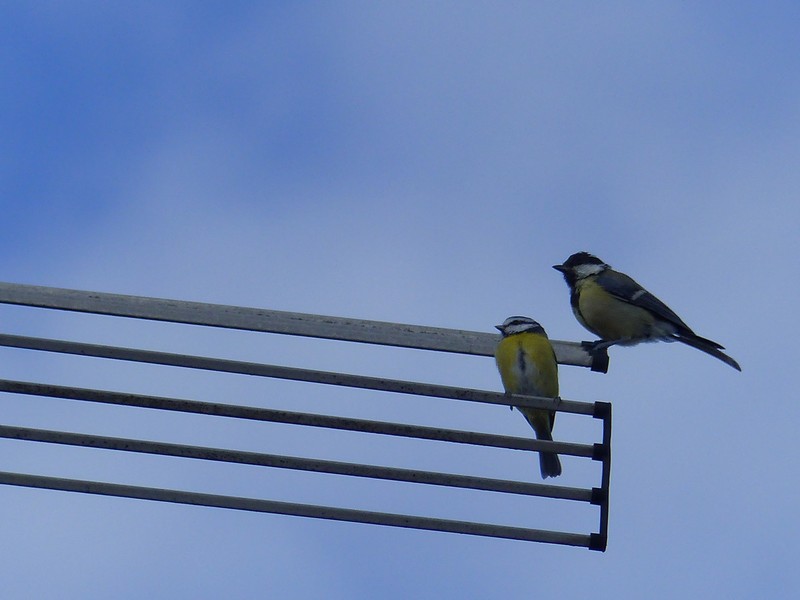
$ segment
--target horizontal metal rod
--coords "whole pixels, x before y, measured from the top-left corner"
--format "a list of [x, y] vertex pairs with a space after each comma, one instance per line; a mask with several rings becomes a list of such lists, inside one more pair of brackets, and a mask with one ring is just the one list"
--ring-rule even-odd
[[187, 400], [72, 387], [0, 379], [0, 392], [48, 397], [115, 405], [235, 418], [378, 434], [518, 450], [537, 451], [546, 449], [561, 454], [585, 457], [594, 457], [594, 445], [559, 442], [547, 442], [534, 439], [368, 420], [227, 404]]
[[[492, 356], [499, 337], [493, 333], [479, 332], [290, 312], [86, 291], [0, 282], [0, 303], [12, 304], [98, 314], [253, 331], [348, 341], [485, 356]], [[563, 364], [590, 367], [594, 358], [578, 343], [553, 340], [552, 343], [559, 362]]]
[[517, 527], [398, 514], [366, 511], [352, 509], [210, 494], [167, 489], [135, 486], [6, 472], [0, 472], [0, 484], [34, 488], [138, 499], [267, 513], [427, 530], [466, 534], [480, 536], [540, 542], [589, 548], [591, 535], [578, 534]]
[[23, 348], [35, 350], [196, 369], [342, 386], [389, 392], [493, 404], [540, 408], [575, 414], [593, 415], [595, 409], [592, 403], [513, 395], [487, 391], [439, 385], [290, 367], [153, 351], [5, 334], [0, 334], [0, 346]]
[[542, 497], [590, 502], [592, 498], [592, 490], [534, 483], [417, 470], [315, 459], [159, 442], [11, 426], [0, 425], [0, 438], [76, 446], [109, 450], [150, 454], [231, 463], [296, 470], [433, 485]]

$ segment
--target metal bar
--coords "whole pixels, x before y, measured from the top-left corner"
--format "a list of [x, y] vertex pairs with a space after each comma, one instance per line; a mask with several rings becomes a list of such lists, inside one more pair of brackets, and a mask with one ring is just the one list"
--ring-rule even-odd
[[0, 484], [138, 499], [267, 513], [427, 530], [574, 546], [589, 547], [590, 541], [589, 535], [462, 521], [399, 514], [364, 511], [352, 509], [219, 495], [158, 488], [145, 487], [4, 472], [0, 472]]
[[297, 412], [228, 404], [133, 394], [0, 379], [0, 392], [57, 398], [123, 406], [127, 406], [259, 421], [335, 429], [472, 445], [533, 451], [545, 450], [573, 456], [593, 457], [595, 448], [587, 444], [576, 444], [568, 442], [549, 442], [525, 438], [406, 424]]
[[8, 380], [0, 380], [0, 392], [40, 396], [125, 406], [262, 421], [335, 429], [457, 443], [519, 450], [536, 451], [546, 449], [561, 454], [592, 458], [595, 448], [590, 445], [562, 442], [546, 442], [533, 439], [385, 422], [244, 406], [142, 395]]
[[369, 478], [524, 495], [591, 502], [593, 490], [524, 482], [361, 464], [214, 448], [65, 432], [0, 425], [0, 438], [57, 444], [213, 461], [279, 468]]
[[[499, 338], [497, 334], [376, 321], [222, 305], [18, 284], [0, 282], [0, 303], [188, 324], [348, 341], [485, 356], [492, 356]], [[595, 358], [578, 343], [553, 340], [552, 343], [559, 362], [563, 364], [591, 367]]]
[[594, 404], [567, 400], [514, 395], [456, 387], [322, 371], [196, 356], [48, 339], [4, 334], [0, 334], [0, 346], [4, 346], [78, 355], [197, 369], [343, 386], [390, 392], [494, 404], [539, 408], [577, 414], [592, 415], [595, 409]]
[[611, 453], [611, 441], [612, 407], [610, 403], [597, 403], [603, 420], [603, 443], [604, 453], [602, 464], [601, 487], [603, 491], [603, 495], [602, 502], [600, 506], [600, 518], [599, 533], [595, 539], [594, 535], [590, 548], [605, 552], [607, 546], [609, 513], [610, 489]]

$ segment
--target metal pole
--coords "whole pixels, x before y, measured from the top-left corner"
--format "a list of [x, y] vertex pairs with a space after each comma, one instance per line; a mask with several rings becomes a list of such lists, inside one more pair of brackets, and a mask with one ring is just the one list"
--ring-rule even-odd
[[590, 535], [558, 532], [543, 530], [388, 513], [375, 512], [333, 507], [218, 495], [184, 491], [30, 475], [6, 472], [0, 472], [0, 484], [147, 500], [277, 514], [436, 531], [575, 546], [589, 547]]
[[462, 475], [324, 460], [214, 448], [65, 432], [0, 425], [0, 438], [76, 446], [139, 453], [296, 470], [433, 485], [533, 496], [591, 502], [592, 490]]
[[514, 395], [449, 386], [413, 382], [265, 364], [119, 347], [4, 334], [0, 334], [0, 346], [23, 348], [35, 350], [162, 365], [317, 383], [398, 393], [495, 404], [539, 408], [577, 414], [592, 415], [594, 411], [594, 404], [567, 400]]
[[[498, 334], [376, 321], [174, 300], [95, 292], [0, 282], [0, 303], [127, 317], [225, 328], [321, 338], [486, 356], [491, 356], [499, 338]], [[559, 363], [591, 367], [596, 359], [578, 343], [552, 340]]]
[[[519, 450], [538, 451], [544, 448], [544, 442], [535, 439], [395, 423], [308, 413], [304, 413], [237, 405], [160, 397], [8, 380], [0, 380], [0, 392], [48, 397], [115, 405], [154, 409], [305, 426], [318, 427], [421, 439]], [[591, 458], [594, 453], [594, 445], [561, 442], [553, 442], [546, 446], [557, 453]]]

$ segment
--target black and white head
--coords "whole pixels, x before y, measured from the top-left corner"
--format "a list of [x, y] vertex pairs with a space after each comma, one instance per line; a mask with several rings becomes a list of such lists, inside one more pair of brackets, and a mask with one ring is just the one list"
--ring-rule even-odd
[[529, 317], [521, 316], [510, 316], [500, 325], [494, 326], [502, 333], [503, 337], [523, 333], [538, 333], [546, 336], [544, 329], [539, 323]]
[[597, 275], [610, 268], [610, 266], [597, 257], [587, 252], [579, 252], [572, 255], [561, 265], [555, 265], [552, 267], [563, 274], [565, 279], [570, 286], [574, 285], [578, 281], [587, 277]]

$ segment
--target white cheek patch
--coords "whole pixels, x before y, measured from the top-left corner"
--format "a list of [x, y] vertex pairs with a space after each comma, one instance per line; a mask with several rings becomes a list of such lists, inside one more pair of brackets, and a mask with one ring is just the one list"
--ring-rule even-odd
[[517, 324], [509, 326], [505, 328], [505, 335], [513, 335], [529, 331], [532, 331], [533, 327], [530, 323], [524, 323], [522, 324]]
[[578, 280], [591, 276], [599, 274], [607, 268], [607, 265], [601, 264], [602, 265], [594, 264], [582, 264], [574, 267], [574, 272]]

